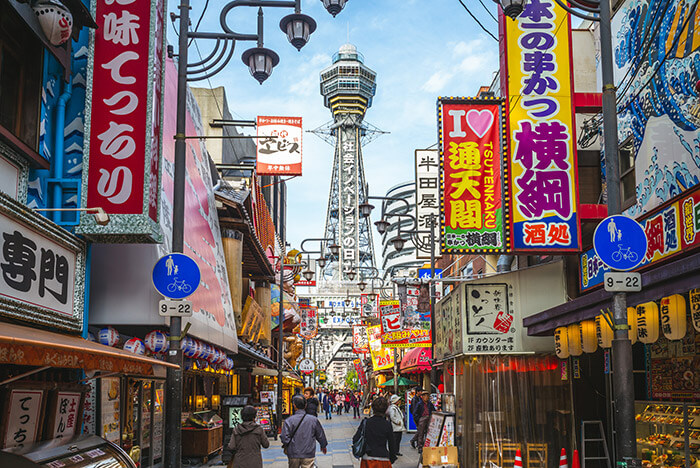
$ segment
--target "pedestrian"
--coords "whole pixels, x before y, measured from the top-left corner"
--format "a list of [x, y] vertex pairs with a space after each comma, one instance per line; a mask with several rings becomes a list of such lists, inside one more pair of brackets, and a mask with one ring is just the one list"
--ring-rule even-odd
[[[398, 451], [392, 429], [392, 425], [386, 418], [386, 413], [389, 405], [386, 399], [382, 397], [378, 397], [372, 401], [372, 405], [373, 416], [366, 419], [364, 428], [365, 452], [362, 457], [360, 468], [391, 468], [392, 464], [396, 461]], [[362, 423], [353, 437], [353, 444], [362, 436], [361, 431]]]
[[280, 438], [288, 458], [288, 468], [311, 468], [315, 465], [316, 447], [316, 441], [320, 444], [322, 453], [326, 454], [328, 443], [323, 429], [320, 423], [316, 417], [305, 412], [306, 400], [300, 395], [292, 398], [292, 403], [295, 409], [295, 413], [284, 421], [282, 431]]
[[401, 457], [400, 448], [402, 435], [405, 428], [404, 421], [404, 415], [398, 405], [400, 398], [398, 395], [392, 395], [390, 399], [390, 405], [388, 411], [388, 416], [391, 423], [397, 449], [397, 455]]
[[239, 424], [234, 428], [227, 448], [232, 451], [232, 458], [228, 464], [228, 468], [262, 468], [263, 464], [261, 452], [261, 448], [268, 448], [270, 444], [263, 428], [255, 422], [257, 411], [253, 406], [247, 405], [241, 410], [241, 418], [243, 422]]
[[430, 416], [435, 409], [434, 405], [429, 401], [430, 393], [426, 391], [423, 391], [419, 400], [413, 412], [414, 420], [417, 421], [417, 439], [418, 451], [422, 454], [423, 446], [425, 441], [426, 433], [430, 418]]
[[[410, 411], [412, 416], [417, 405], [421, 398], [420, 396], [423, 389], [419, 386], [416, 386], [413, 391], [414, 395], [410, 401], [410, 409], [406, 412]], [[416, 432], [410, 441], [410, 444], [414, 449], [417, 448], [418, 432]], [[418, 420], [414, 418], [414, 424], [418, 425]]]
[[346, 415], [349, 411], [351, 399], [350, 394], [351, 394], [350, 390], [348, 390], [346, 389], [344, 400], [344, 406]]
[[321, 399], [323, 409], [325, 413], [326, 420], [328, 420], [332, 419], [332, 400], [330, 395], [327, 391], [323, 394], [322, 401]]
[[359, 413], [360, 399], [358, 392], [352, 392], [351, 396], [351, 400], [350, 403], [353, 409], [353, 419], [355, 419], [360, 417]]
[[318, 411], [320, 404], [318, 399], [314, 395], [314, 391], [312, 387], [308, 387], [304, 389], [304, 397], [306, 400], [306, 406], [305, 411], [309, 414], [313, 416], [318, 417]]
[[344, 402], [344, 398], [342, 392], [339, 392], [336, 396], [335, 401], [338, 415], [342, 415], [342, 410]]

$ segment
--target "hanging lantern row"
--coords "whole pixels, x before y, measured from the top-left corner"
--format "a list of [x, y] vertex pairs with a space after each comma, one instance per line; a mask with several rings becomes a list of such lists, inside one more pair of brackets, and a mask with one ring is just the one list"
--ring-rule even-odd
[[[627, 320], [629, 328], [629, 338], [633, 344], [639, 341], [646, 344], [656, 343], [661, 333], [669, 340], [679, 340], [685, 337], [687, 329], [686, 310], [686, 300], [680, 293], [663, 298], [660, 302], [660, 306], [655, 302], [647, 302], [634, 307], [627, 307]], [[555, 347], [555, 354], [561, 359], [565, 359], [571, 356], [579, 356], [584, 353], [595, 353], [599, 347], [606, 349], [611, 348], [614, 336], [614, 332], [606, 318], [601, 314], [593, 320], [586, 320], [557, 328], [554, 333]], [[700, 294], [694, 290], [690, 292], [692, 310], [700, 309]], [[700, 333], [700, 321], [693, 320], [693, 324], [696, 330]]]

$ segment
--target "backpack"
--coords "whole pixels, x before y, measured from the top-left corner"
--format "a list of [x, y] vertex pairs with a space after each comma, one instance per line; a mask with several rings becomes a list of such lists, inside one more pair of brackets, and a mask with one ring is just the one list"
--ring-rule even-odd
[[366, 444], [365, 433], [367, 418], [365, 418], [360, 422], [359, 432], [359, 436], [357, 440], [353, 441], [352, 448], [352, 452], [354, 457], [358, 459], [362, 458], [366, 451]]

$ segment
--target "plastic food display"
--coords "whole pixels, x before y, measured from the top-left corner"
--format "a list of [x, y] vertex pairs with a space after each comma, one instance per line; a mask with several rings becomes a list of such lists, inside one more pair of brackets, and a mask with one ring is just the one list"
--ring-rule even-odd
[[637, 440], [638, 457], [642, 459], [643, 468], [685, 468], [687, 457], [689, 464], [692, 468], [700, 468], [700, 406], [693, 406], [681, 403], [636, 402]]

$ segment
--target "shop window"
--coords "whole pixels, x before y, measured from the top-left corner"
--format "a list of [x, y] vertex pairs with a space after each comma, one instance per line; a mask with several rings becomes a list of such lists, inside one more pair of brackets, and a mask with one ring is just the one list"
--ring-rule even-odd
[[40, 43], [30, 30], [7, 3], [0, 3], [0, 126], [34, 150], [38, 149], [39, 113], [41, 86], [42, 64], [42, 48]]
[[620, 169], [620, 186], [622, 209], [628, 208], [636, 203], [636, 188], [635, 165], [635, 155], [632, 137], [630, 137], [620, 146], [619, 153]]

